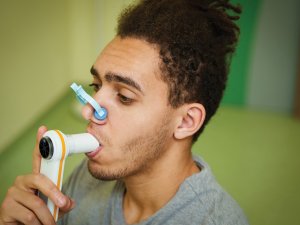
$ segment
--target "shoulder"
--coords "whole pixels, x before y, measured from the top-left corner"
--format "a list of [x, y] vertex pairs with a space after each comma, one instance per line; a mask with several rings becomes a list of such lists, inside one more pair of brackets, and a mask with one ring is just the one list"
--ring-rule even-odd
[[185, 180], [182, 186], [186, 194], [192, 199], [194, 199], [193, 204], [193, 209], [195, 213], [201, 211], [201, 220], [203, 224], [230, 224], [234, 225], [236, 224], [243, 225], [248, 223], [244, 214], [243, 211], [238, 204], [219, 184], [216, 180], [211, 171], [207, 163], [206, 163], [199, 157], [194, 157], [194, 159], [197, 164], [201, 169], [201, 172], [193, 175]]
[[215, 179], [208, 165], [200, 158], [194, 157], [195, 161], [201, 170], [202, 171], [189, 177], [181, 184], [176, 194], [171, 201], [153, 216], [148, 222], [152, 223], [154, 221], [158, 224], [169, 224], [173, 225], [186, 224], [195, 225], [203, 224], [208, 225], [248, 225], [247, 220], [242, 210], [236, 202], [218, 183]]

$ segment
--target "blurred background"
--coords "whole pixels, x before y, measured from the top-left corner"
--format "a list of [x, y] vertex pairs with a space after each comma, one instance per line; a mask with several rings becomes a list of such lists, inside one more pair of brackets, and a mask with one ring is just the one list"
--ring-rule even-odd
[[[267, 0], [234, 0], [242, 5], [243, 13], [239, 22], [241, 29], [240, 41], [236, 53], [233, 58], [228, 86], [221, 107], [193, 148], [194, 153], [202, 156], [210, 165], [221, 185], [237, 200], [244, 210], [251, 224], [264, 225], [299, 224], [300, 180], [299, 172], [300, 160], [300, 15], [300, 0], [275, 1]], [[0, 94], [1, 98], [0, 135], [0, 203], [17, 175], [29, 173], [31, 169], [31, 154], [35, 141], [36, 130], [41, 125], [46, 125], [51, 129], [59, 129], [66, 133], [84, 132], [86, 123], [79, 116], [80, 109], [69, 86], [74, 81], [84, 85], [92, 81], [89, 70], [100, 51], [114, 36], [118, 13], [132, 0], [55, 0], [49, 1], [29, 0], [25, 1], [9, 0], [0, 0]], [[72, 156], [67, 160], [65, 178], [80, 161], [83, 156]]]

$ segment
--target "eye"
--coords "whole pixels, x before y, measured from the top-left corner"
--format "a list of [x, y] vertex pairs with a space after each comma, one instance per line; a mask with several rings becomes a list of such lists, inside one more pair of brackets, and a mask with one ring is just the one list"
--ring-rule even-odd
[[101, 84], [92, 83], [88, 85], [91, 87], [93, 87], [93, 89], [96, 93], [97, 92], [100, 90], [101, 86]]
[[119, 93], [118, 94], [119, 100], [122, 104], [127, 105], [129, 105], [134, 102], [134, 100], [123, 95]]

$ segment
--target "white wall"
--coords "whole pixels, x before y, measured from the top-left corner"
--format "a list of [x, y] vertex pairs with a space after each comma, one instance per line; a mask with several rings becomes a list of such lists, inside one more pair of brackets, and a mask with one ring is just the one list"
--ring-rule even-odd
[[93, 49], [97, 52], [93, 52], [98, 55], [98, 54], [105, 46], [115, 35], [115, 29], [117, 24], [117, 20], [118, 16], [122, 9], [123, 9], [131, 3], [135, 1], [133, 0], [116, 0], [112, 1], [104, 0], [96, 0], [94, 6], [94, 12], [95, 18], [94, 16], [95, 26], [94, 28], [95, 32], [95, 38], [94, 40], [96, 48]]
[[0, 25], [1, 29], [0, 42], [0, 94], [1, 98], [0, 129], [0, 150], [14, 139], [19, 133], [42, 113], [61, 95], [64, 90], [66, 81], [70, 79], [68, 71], [67, 48], [67, 32], [68, 22], [66, 14], [67, 9], [67, 5], [65, 1], [56, 0], [48, 1], [28, 0], [24, 1], [11, 0], [7, 1], [0, 1]]
[[46, 112], [53, 103], [57, 101], [68, 88], [69, 84], [73, 81], [84, 83], [92, 81], [89, 70], [100, 51], [114, 35], [116, 23], [116, 18], [124, 4], [131, 2], [130, 0], [55, 0], [48, 1], [30, 0], [23, 1], [14, 0], [0, 0], [0, 26], [1, 30], [0, 41], [0, 93], [1, 99], [0, 122], [0, 152], [38, 118], [42, 113]]

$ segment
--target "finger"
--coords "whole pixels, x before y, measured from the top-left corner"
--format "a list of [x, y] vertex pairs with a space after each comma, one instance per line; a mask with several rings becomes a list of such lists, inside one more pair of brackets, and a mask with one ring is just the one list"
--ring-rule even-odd
[[20, 222], [23, 224], [28, 224], [39, 225], [41, 224], [34, 213], [22, 205], [18, 204], [17, 202], [10, 198], [6, 198], [3, 202], [1, 207], [2, 211], [2, 220], [3, 224], [11, 224], [13, 225], [20, 224], [16, 222]]
[[33, 212], [39, 221], [43, 224], [55, 225], [55, 221], [48, 208], [44, 201], [37, 196], [23, 190], [17, 189], [18, 188], [13, 188], [10, 192], [11, 196], [13, 196], [14, 200], [21, 205], [22, 205], [27, 209]]
[[40, 191], [52, 201], [53, 201], [53, 203], [59, 207], [64, 207], [67, 203], [67, 199], [68, 197], [63, 194], [51, 180], [44, 175], [42, 174], [29, 174], [29, 175], [17, 177], [15, 181], [15, 186], [25, 191], [28, 191], [33, 193], [36, 189]]
[[59, 218], [61, 217], [66, 213], [67, 213], [76, 207], [76, 204], [74, 200], [70, 198], [68, 198], [66, 205], [60, 208], [59, 213]]
[[47, 130], [47, 127], [45, 126], [40, 126], [37, 132], [36, 138], [36, 142], [33, 153], [32, 169], [33, 173], [39, 173], [41, 160], [41, 156], [39, 150], [39, 143], [42, 137]]

